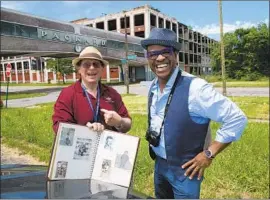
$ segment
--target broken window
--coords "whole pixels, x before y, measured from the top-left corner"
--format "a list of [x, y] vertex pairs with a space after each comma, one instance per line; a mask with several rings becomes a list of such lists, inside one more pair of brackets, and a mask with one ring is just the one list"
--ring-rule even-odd
[[150, 25], [156, 27], [157, 27], [156, 20], [156, 15], [152, 14], [150, 14]]
[[189, 60], [188, 53], [185, 53], [185, 64], [189, 64]]
[[108, 23], [108, 30], [111, 31], [117, 30], [117, 28], [116, 19], [112, 19], [114, 20], [109, 20]]
[[99, 22], [97, 23], [96, 24], [96, 28], [99, 29], [103, 29], [104, 31], [104, 22]]
[[158, 20], [159, 26], [157, 27], [161, 28], [164, 28], [164, 19], [159, 17]]
[[138, 14], [140, 15], [135, 15], [134, 18], [134, 24], [135, 26], [139, 26], [144, 25], [144, 14]]
[[170, 21], [166, 20], [166, 29], [171, 29], [171, 25]]
[[183, 52], [179, 52], [179, 62], [184, 62], [184, 53]]
[[176, 31], [177, 27], [175, 23], [172, 23], [172, 30], [176, 33], [177, 33], [177, 29]]
[[[123, 17], [124, 18], [120, 18], [120, 23], [121, 29], [124, 29], [125, 27], [125, 18]], [[130, 17], [127, 16], [126, 18], [127, 22], [127, 28], [130, 28]]]

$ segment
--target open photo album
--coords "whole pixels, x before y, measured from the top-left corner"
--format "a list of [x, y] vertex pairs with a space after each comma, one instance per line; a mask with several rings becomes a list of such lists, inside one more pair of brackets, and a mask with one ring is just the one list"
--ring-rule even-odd
[[55, 180], [78, 179], [89, 179], [97, 181], [101, 181], [107, 183], [115, 184], [119, 186], [129, 187], [131, 182], [133, 172], [139, 146], [140, 138], [126, 134], [116, 132], [108, 130], [104, 130], [102, 133], [93, 131], [85, 126], [67, 123], [60, 123], [55, 140], [48, 172], [48, 180]]

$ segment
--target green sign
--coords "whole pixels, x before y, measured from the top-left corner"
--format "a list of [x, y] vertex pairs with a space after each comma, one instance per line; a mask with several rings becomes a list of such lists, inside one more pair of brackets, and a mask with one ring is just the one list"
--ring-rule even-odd
[[128, 60], [136, 60], [137, 56], [138, 55], [128, 55], [127, 59], [128, 57]]
[[127, 60], [125, 59], [121, 59], [121, 63], [124, 64], [128, 63], [127, 62]]

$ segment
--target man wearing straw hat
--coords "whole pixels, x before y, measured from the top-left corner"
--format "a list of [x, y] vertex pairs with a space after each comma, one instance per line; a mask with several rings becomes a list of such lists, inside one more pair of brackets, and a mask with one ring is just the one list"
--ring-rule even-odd
[[[233, 102], [216, 91], [212, 86], [204, 80], [182, 71], [177, 65], [177, 55], [180, 49], [180, 45], [177, 41], [177, 37], [175, 33], [169, 29], [155, 28], [151, 30], [149, 37], [141, 42], [142, 46], [147, 52], [147, 58], [151, 69], [156, 75], [149, 90], [148, 103], [148, 129], [146, 134], [146, 138], [149, 143], [149, 149], [151, 158], [155, 160], [155, 170], [154, 175], [155, 193], [157, 198], [175, 198], [196, 199], [200, 197], [200, 186], [203, 179], [204, 170], [211, 165], [213, 159], [232, 142], [240, 139], [242, 133], [247, 123], [247, 119], [245, 115]], [[218, 129], [215, 140], [209, 145], [205, 146], [206, 139], [210, 120], [216, 121], [222, 123], [222, 127]]]
[[74, 59], [72, 63], [80, 75], [80, 79], [70, 86], [62, 90], [54, 106], [54, 112], [52, 117], [53, 121], [53, 128], [55, 133], [57, 133], [59, 122], [65, 122], [86, 125], [95, 131], [101, 131], [107, 129], [124, 133], [130, 130], [131, 126], [131, 118], [125, 106], [119, 93], [114, 89], [101, 83], [100, 81], [103, 70], [109, 63], [105, 60], [104, 60], [100, 52], [94, 47], [90, 46], [85, 48], [80, 54], [79, 57]]

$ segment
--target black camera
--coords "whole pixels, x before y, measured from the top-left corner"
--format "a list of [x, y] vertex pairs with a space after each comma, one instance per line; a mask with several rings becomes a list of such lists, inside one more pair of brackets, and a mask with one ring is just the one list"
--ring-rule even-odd
[[160, 139], [160, 134], [158, 132], [151, 130], [147, 130], [146, 135], [146, 137], [145, 135], [147, 141], [152, 145], [155, 147], [157, 147], [159, 145]]

